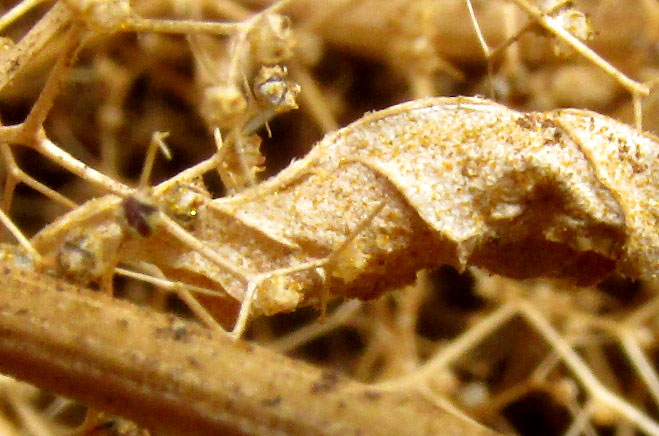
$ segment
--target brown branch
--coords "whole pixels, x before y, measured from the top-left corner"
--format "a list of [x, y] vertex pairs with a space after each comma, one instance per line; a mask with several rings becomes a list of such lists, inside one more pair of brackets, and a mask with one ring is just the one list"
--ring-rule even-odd
[[471, 422], [454, 417], [416, 394], [397, 392], [381, 392], [328, 371], [324, 371], [241, 341], [234, 342], [224, 336], [214, 335], [196, 324], [97, 294], [44, 275], [18, 268], [6, 259], [0, 263], [0, 370], [41, 387], [107, 411], [125, 416], [144, 426], [177, 434], [280, 434], [301, 435], [392, 434], [491, 435], [495, 434]]

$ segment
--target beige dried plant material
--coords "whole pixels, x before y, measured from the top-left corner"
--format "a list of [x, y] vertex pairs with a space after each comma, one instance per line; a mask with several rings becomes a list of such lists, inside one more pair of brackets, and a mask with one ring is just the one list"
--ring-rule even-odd
[[[198, 189], [186, 191], [187, 197], [197, 195], [194, 221], [186, 220], [186, 228], [207, 250], [197, 251], [156, 226], [148, 240], [124, 231], [118, 260], [145, 260], [158, 266], [173, 280], [213, 282], [240, 302], [251, 285], [256, 313], [270, 313], [291, 310], [301, 303], [318, 303], [324, 288], [336, 295], [369, 298], [411, 281], [418, 269], [446, 264], [462, 269], [469, 265], [516, 278], [557, 277], [583, 284], [598, 282], [616, 269], [629, 277], [653, 279], [659, 270], [659, 240], [655, 202], [659, 181], [651, 167], [659, 152], [656, 138], [594, 112], [563, 109], [545, 113], [521, 113], [480, 98], [431, 98], [399, 105], [367, 116], [321, 140], [309, 154], [273, 178], [238, 195], [214, 200]], [[62, 250], [83, 228], [101, 232], [116, 220], [121, 198], [111, 196], [85, 204], [43, 230], [31, 241], [37, 250], [55, 263]], [[153, 204], [164, 204], [182, 180], [152, 189]], [[95, 256], [100, 259], [106, 254], [101, 249]]]
[[[518, 278], [547, 276], [592, 284], [616, 269], [630, 276], [652, 278], [655, 272], [653, 183], [649, 168], [655, 141], [603, 117], [585, 112], [518, 113], [485, 100], [441, 99], [408, 104], [369, 116], [325, 139], [309, 157], [261, 187], [255, 187], [264, 158], [259, 151], [261, 129], [282, 112], [301, 106], [289, 131], [274, 131], [278, 154], [313, 132], [309, 116], [323, 132], [335, 131], [345, 117], [386, 102], [436, 95], [488, 93], [504, 104], [522, 104], [525, 110], [548, 110], [558, 106], [589, 107], [623, 119], [633, 106], [636, 125], [652, 129], [654, 96], [641, 101], [655, 83], [653, 45], [657, 16], [655, 2], [539, 1], [391, 0], [278, 2], [254, 15], [265, 3], [215, 2], [147, 2], [119, 0], [66, 0], [58, 3], [28, 30], [47, 5], [25, 14], [41, 2], [26, 0], [3, 16], [1, 27], [7, 30], [4, 67], [5, 123], [15, 122], [40, 93], [24, 123], [2, 126], [6, 181], [1, 221], [21, 244], [4, 255], [9, 346], [21, 350], [18, 376], [101, 409], [107, 380], [137, 380], [140, 393], [152, 386], [152, 366], [164, 367], [157, 351], [171, 351], [146, 330], [127, 332], [123, 322], [108, 330], [101, 319], [126, 303], [102, 295], [102, 311], [85, 306], [63, 280], [111, 289], [115, 273], [131, 279], [119, 282], [121, 296], [162, 309], [171, 291], [217, 336], [196, 328], [208, 341], [188, 342], [187, 328], [178, 317], [167, 316], [174, 343], [185, 343], [181, 356], [197, 372], [199, 351], [209, 352], [258, 371], [242, 375], [210, 365], [207, 375], [195, 373], [199, 386], [183, 393], [177, 410], [187, 414], [203, 398], [236, 424], [265, 422], [264, 434], [279, 429], [272, 416], [304, 418], [294, 404], [315, 410], [341, 405], [317, 422], [323, 430], [342, 421], [347, 409], [369, 417], [363, 429], [391, 433], [387, 404], [379, 397], [388, 390], [445, 405], [469, 403], [468, 416], [509, 431], [517, 420], [506, 409], [539, 393], [551, 399], [551, 421], [567, 410], [574, 419], [565, 433], [596, 433], [602, 425], [659, 435], [650, 403], [659, 404], [659, 383], [651, 356], [658, 302], [653, 284], [607, 282], [603, 287], [575, 288], [542, 280], [523, 282], [472, 271], [476, 281], [460, 284], [450, 268], [418, 273], [416, 283], [369, 304], [351, 300], [329, 311], [326, 320], [281, 335], [280, 318], [255, 322], [249, 338], [318, 362], [318, 356], [300, 345], [349, 333], [360, 337], [358, 350], [331, 339], [322, 360], [357, 379], [374, 383], [335, 403], [323, 394], [334, 377], [321, 374], [309, 385], [290, 381], [292, 364], [276, 356], [240, 355], [246, 344], [227, 340], [216, 320], [239, 336], [250, 313], [289, 311], [301, 304], [324, 305], [331, 295], [370, 298], [412, 280], [417, 268], [448, 263], [460, 267], [475, 265]], [[142, 149], [147, 133], [171, 130], [176, 170], [198, 159], [212, 132], [218, 152], [154, 188], [148, 188], [155, 148], [151, 147], [136, 189], [128, 186], [134, 153]], [[124, 413], [150, 415], [169, 432], [182, 422], [168, 406], [186, 368], [176, 365], [162, 380], [164, 406], [145, 407], [138, 391], [128, 392]], [[98, 343], [112, 362], [120, 354], [112, 338], [128, 338], [130, 362], [119, 365], [135, 377], [120, 376], [103, 362], [84, 367], [91, 342]], [[7, 407], [0, 428], [20, 417], [32, 400], [4, 383]], [[24, 146], [80, 178], [63, 187], [39, 162], [25, 162]], [[303, 389], [290, 395], [255, 394], [245, 380], [260, 388], [264, 379]], [[217, 171], [230, 198], [213, 199], [200, 176]], [[60, 204], [74, 210], [29, 242], [23, 235], [62, 212]], [[44, 338], [42, 326], [54, 326], [51, 337], [64, 338], [69, 320], [77, 347]], [[422, 423], [436, 415], [424, 407], [398, 423]], [[459, 313], [451, 297], [483, 299]], [[86, 315], [105, 339], [98, 341], [80, 319]], [[202, 388], [219, 379], [227, 382], [218, 392], [204, 393]], [[39, 354], [47, 342], [49, 350], [63, 350], [70, 364], [62, 365], [61, 354]], [[73, 202], [99, 193], [115, 193], [80, 206]], [[619, 374], [621, 356], [637, 374]], [[32, 188], [49, 200], [35, 199], [16, 185]], [[553, 54], [569, 47], [574, 64]], [[149, 326], [149, 314], [139, 311], [138, 327]], [[45, 374], [57, 374], [59, 386], [49, 386]], [[438, 323], [443, 331], [460, 336], [435, 338]], [[151, 32], [182, 33], [187, 39], [157, 35]], [[370, 415], [360, 399], [384, 413]], [[8, 262], [38, 272], [8, 270]], [[154, 295], [135, 279], [159, 287]], [[90, 374], [99, 377], [88, 386], [79, 381]], [[463, 401], [474, 386], [478, 401]], [[55, 64], [41, 93], [47, 65]], [[377, 96], [351, 90], [376, 88]], [[13, 426], [30, 432], [32, 425], [18, 422]], [[68, 298], [77, 313], [63, 311]], [[139, 31], [137, 39], [117, 34]], [[156, 85], [143, 95], [142, 83]], [[451, 432], [438, 414], [441, 430]], [[300, 420], [294, 429], [307, 434]], [[152, 178], [162, 180], [162, 166]], [[455, 434], [474, 434], [474, 427]]]
[[[336, 435], [400, 435], [445, 434], [460, 436], [495, 436], [499, 434], [469, 420], [454, 416], [418, 393], [381, 390], [349, 379], [335, 371], [319, 368], [285, 357], [266, 348], [216, 335], [194, 323], [69, 285], [59, 280], [22, 269], [20, 255], [14, 260], [3, 245], [0, 249], [2, 268], [0, 279], [4, 291], [0, 297], [0, 325], [5, 333], [0, 344], [2, 370], [107, 412], [118, 413], [154, 431], [148, 434], [186, 435]], [[115, 425], [68, 434], [145, 434], [121, 432], [122, 426]]]

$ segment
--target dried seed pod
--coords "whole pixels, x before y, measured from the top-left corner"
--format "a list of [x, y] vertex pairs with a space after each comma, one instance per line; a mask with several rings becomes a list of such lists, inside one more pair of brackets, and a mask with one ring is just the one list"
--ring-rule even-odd
[[[587, 16], [582, 12], [575, 8], [573, 1], [569, 0], [545, 0], [542, 5], [544, 11], [548, 12], [550, 17], [554, 19], [558, 25], [566, 30], [579, 39], [583, 41], [591, 40], [595, 33]], [[555, 56], [566, 58], [571, 56], [575, 53], [572, 48], [562, 40], [553, 38], [553, 48]]]
[[[124, 233], [122, 227], [117, 223], [109, 220], [83, 226], [79, 228], [73, 228], [66, 238], [57, 247], [54, 254], [54, 261], [55, 271], [60, 275], [75, 283], [85, 285], [97, 280], [102, 276], [110, 271], [116, 261], [120, 243]], [[94, 206], [94, 202], [89, 202]]]
[[[659, 219], [655, 198], [659, 198], [659, 178], [650, 166], [659, 156], [658, 139], [591, 111], [565, 110], [543, 113], [521, 113], [480, 98], [431, 98], [399, 105], [367, 116], [327, 136], [304, 158], [265, 183], [230, 197], [204, 201], [190, 233], [224, 261], [240, 267], [231, 271], [157, 229], [147, 245], [139, 238], [122, 246], [122, 256], [154, 262], [173, 279], [217, 283], [240, 302], [251, 284], [255, 312], [270, 313], [292, 309], [302, 302], [315, 303], [327, 288], [332, 294], [369, 298], [413, 280], [417, 269], [449, 264], [461, 269], [471, 265], [516, 278], [549, 277], [566, 278], [581, 284], [595, 283], [616, 269], [634, 278], [654, 278], [659, 271]], [[89, 212], [76, 212], [43, 230], [32, 242], [44, 255], [69, 232], [76, 215], [78, 228], [101, 222]], [[163, 201], [157, 187], [152, 195], [156, 203]], [[95, 212], [112, 219], [109, 209]]]
[[215, 125], [228, 128], [233, 126], [236, 122], [242, 118], [247, 110], [248, 104], [244, 94], [238, 86], [232, 83], [224, 84], [207, 87], [204, 91], [203, 99], [200, 111], [206, 120]]
[[264, 165], [265, 159], [260, 150], [261, 142], [261, 137], [256, 134], [247, 134], [242, 131], [234, 131], [223, 141], [222, 150], [222, 161], [218, 168], [220, 177], [228, 193], [240, 192], [247, 187], [255, 184], [258, 173], [264, 170]]
[[129, 0], [66, 0], [64, 3], [77, 13], [78, 17], [84, 20], [89, 27], [100, 32], [108, 32], [115, 31], [121, 24], [129, 19], [131, 15], [131, 10]]
[[176, 183], [171, 186], [163, 196], [164, 200], [164, 206], [163, 210], [180, 224], [186, 227], [190, 226], [197, 217], [199, 209], [210, 196], [203, 185], [203, 181], [197, 179], [186, 183]]
[[301, 89], [299, 84], [286, 79], [288, 72], [285, 66], [276, 65], [272, 67], [262, 66], [254, 80], [254, 92], [256, 97], [259, 102], [271, 108], [278, 114], [298, 108], [296, 98]]

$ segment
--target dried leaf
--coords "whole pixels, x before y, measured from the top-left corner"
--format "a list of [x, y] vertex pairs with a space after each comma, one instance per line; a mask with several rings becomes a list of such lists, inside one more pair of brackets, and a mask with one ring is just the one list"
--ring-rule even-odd
[[[633, 278], [654, 278], [659, 270], [659, 238], [655, 203], [659, 182], [650, 165], [659, 155], [657, 139], [611, 119], [588, 111], [565, 110], [543, 113], [521, 113], [480, 98], [433, 98], [406, 103], [369, 115], [325, 137], [306, 157], [263, 184], [231, 197], [205, 201], [194, 223], [188, 227], [193, 235], [232, 264], [249, 271], [247, 278], [228, 271], [202, 254], [171, 238], [166, 232], [156, 232], [147, 245], [134, 237], [123, 245], [123, 258], [148, 259], [172, 276], [190, 279], [192, 273], [216, 282], [237, 300], [244, 300], [246, 284], [258, 275], [270, 278], [259, 281], [254, 306], [257, 312], [271, 313], [292, 309], [302, 302], [315, 303], [327, 285], [333, 294], [369, 298], [412, 280], [420, 268], [449, 264], [461, 269], [471, 265], [516, 278], [557, 277], [583, 284], [598, 282], [616, 269]], [[65, 240], [60, 233], [71, 224], [44, 230], [33, 242], [43, 254], [50, 240]], [[381, 210], [364, 226], [364, 219], [384, 202]]]

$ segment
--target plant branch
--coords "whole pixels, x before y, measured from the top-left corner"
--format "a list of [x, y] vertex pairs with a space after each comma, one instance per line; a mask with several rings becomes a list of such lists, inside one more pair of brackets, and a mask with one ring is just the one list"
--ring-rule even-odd
[[564, 41], [585, 58], [612, 76], [625, 88], [631, 93], [635, 95], [647, 96], [650, 93], [648, 87], [631, 79], [601, 57], [576, 37], [555, 22], [553, 18], [544, 14], [539, 8], [531, 4], [525, 0], [510, 0], [521, 8], [536, 20], [544, 28]]
[[141, 425], [175, 434], [282, 434], [301, 435], [388, 434], [495, 435], [490, 430], [451, 415], [416, 394], [379, 391], [330, 372], [297, 362], [262, 348], [215, 334], [194, 323], [149, 310], [71, 285], [51, 277], [18, 268], [3, 259], [0, 284], [0, 370], [91, 406], [128, 417]]

